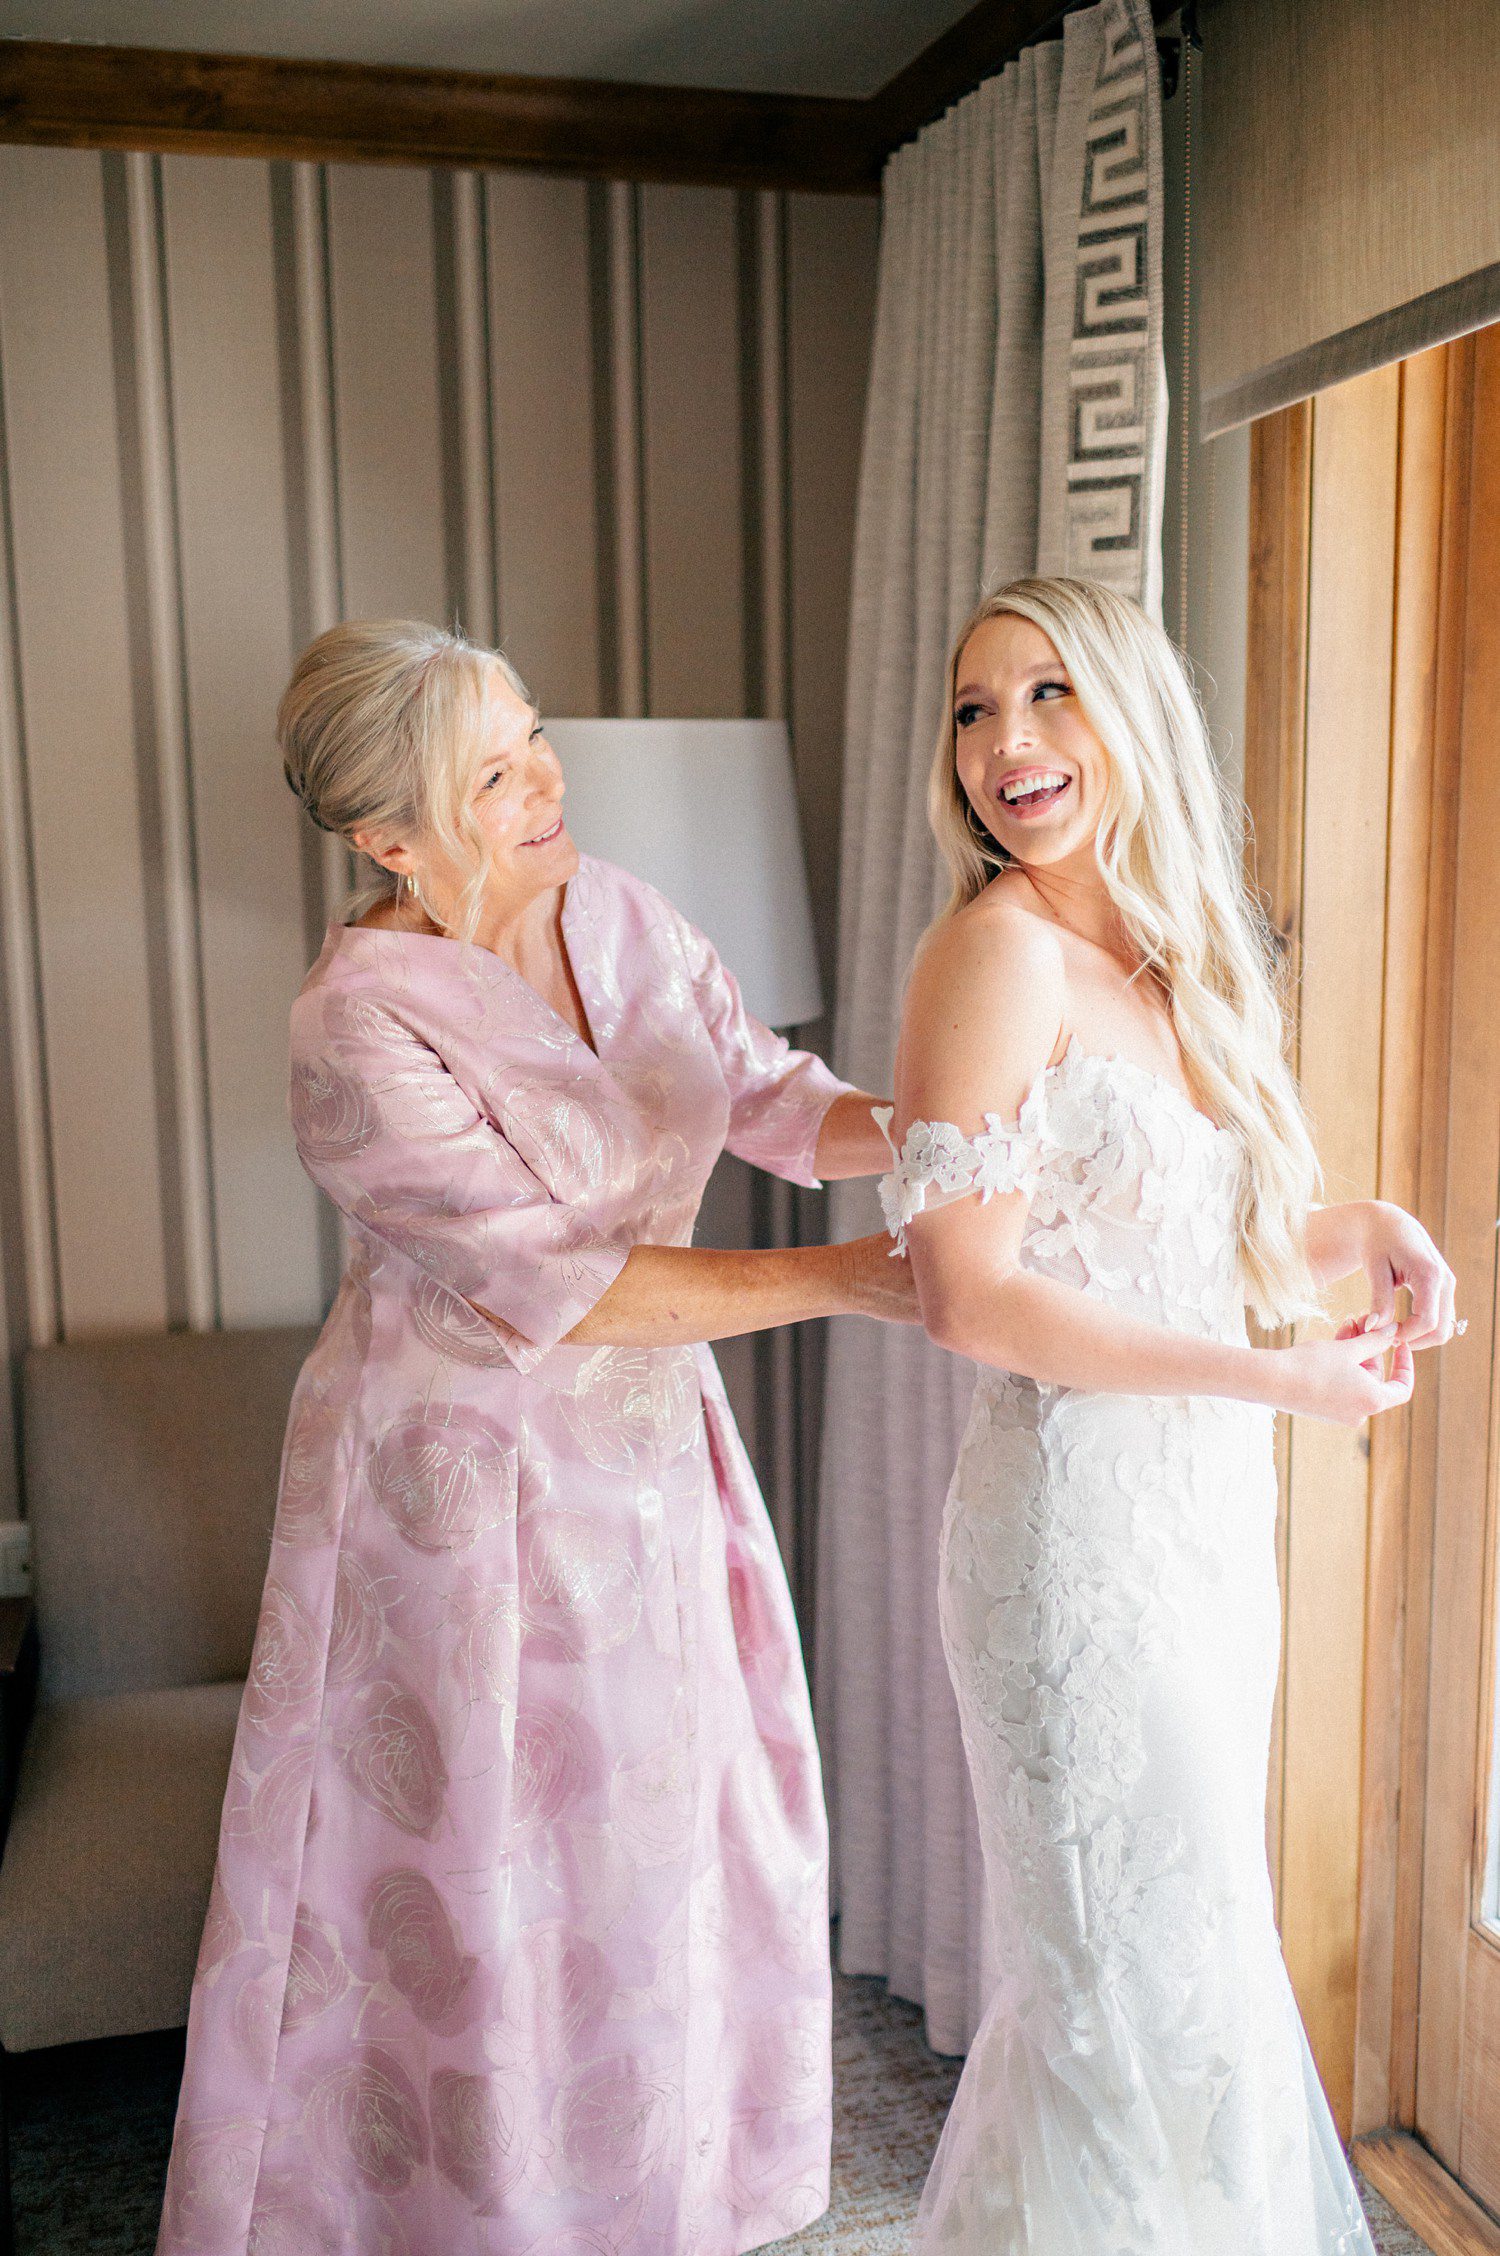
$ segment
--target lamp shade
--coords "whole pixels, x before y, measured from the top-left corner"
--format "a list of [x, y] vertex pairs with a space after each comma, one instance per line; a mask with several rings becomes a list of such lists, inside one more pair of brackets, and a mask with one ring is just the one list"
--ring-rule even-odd
[[770, 1027], [795, 1027], [821, 1016], [823, 1008], [788, 733], [784, 722], [764, 720], [549, 719], [546, 732], [564, 770], [567, 826], [581, 850], [608, 859], [654, 885], [707, 935], [740, 985], [748, 1009]]

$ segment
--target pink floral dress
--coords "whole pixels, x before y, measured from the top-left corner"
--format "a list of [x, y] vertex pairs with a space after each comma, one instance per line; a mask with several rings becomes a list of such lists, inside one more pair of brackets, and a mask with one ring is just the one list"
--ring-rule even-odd
[[771, 1530], [708, 1351], [559, 1345], [639, 1243], [687, 1244], [706, 1179], [722, 1148], [807, 1183], [822, 1117], [843, 1084], [749, 1018], [711, 947], [660, 896], [607, 864], [586, 860], [567, 890], [563, 929], [598, 1054], [495, 955], [439, 938], [334, 926], [292, 1014], [293, 1117], [303, 1162], [348, 1218], [349, 1270], [293, 1402], [268, 1580], [226, 1797], [218, 1868], [199, 1964], [159, 2256], [731, 2256], [800, 2229], [827, 2205], [830, 2099], [825, 1818], [798, 1637]]

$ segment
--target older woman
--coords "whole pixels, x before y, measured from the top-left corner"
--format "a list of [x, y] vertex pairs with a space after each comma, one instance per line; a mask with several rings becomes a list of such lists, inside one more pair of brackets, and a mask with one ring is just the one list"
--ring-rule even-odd
[[709, 943], [649, 887], [575, 851], [562, 819], [563, 779], [533, 706], [502, 660], [436, 629], [403, 623], [336, 627], [302, 655], [279, 714], [288, 777], [315, 820], [370, 856], [390, 883], [353, 923], [333, 926], [292, 1013], [293, 1117], [302, 1160], [348, 1220], [349, 1270], [294, 1398], [262, 1621], [243, 1707], [195, 1996], [160, 2256], [732, 2256], [805, 2226], [827, 2203], [830, 2071], [824, 1814], [796, 1630], [765, 1512], [704, 1341], [841, 1310], [907, 1320], [911, 1294], [884, 1241], [779, 1252], [711, 1252], [689, 1244], [706, 1177], [724, 1147], [795, 1182], [879, 1171], [883, 1146], [866, 1098], [753, 1021]]

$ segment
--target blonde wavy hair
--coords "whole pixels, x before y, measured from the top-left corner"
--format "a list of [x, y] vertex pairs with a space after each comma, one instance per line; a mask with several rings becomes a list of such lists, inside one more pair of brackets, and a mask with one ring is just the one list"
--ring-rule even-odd
[[974, 900], [1008, 861], [973, 808], [957, 775], [955, 699], [961, 654], [978, 626], [1006, 614], [1028, 620], [1049, 638], [1106, 756], [1107, 778], [1096, 849], [1100, 873], [1132, 946], [1166, 1000], [1190, 1082], [1244, 1154], [1238, 1222], [1248, 1302], [1262, 1323], [1276, 1325], [1308, 1311], [1315, 1293], [1304, 1250], [1305, 1217], [1319, 1190], [1319, 1166], [1285, 1050], [1286, 1022], [1271, 931], [1240, 875], [1243, 817], [1219, 783], [1198, 701], [1178, 650], [1136, 603], [1096, 583], [1066, 578], [1026, 578], [987, 595], [960, 630], [949, 659], [943, 717], [930, 779], [928, 815], [954, 882], [945, 917]]
[[[496, 667], [523, 699], [529, 694], [504, 656], [451, 631], [414, 620], [354, 620], [334, 626], [315, 638], [300, 654], [278, 708], [276, 732], [287, 781], [315, 824], [353, 844], [356, 829], [384, 838], [435, 845], [471, 875], [454, 912], [453, 936], [471, 940], [477, 922], [485, 877], [484, 841], [470, 811], [468, 788], [481, 748], [487, 696]], [[398, 892], [397, 878], [368, 860], [369, 879], [344, 911], [350, 917]]]

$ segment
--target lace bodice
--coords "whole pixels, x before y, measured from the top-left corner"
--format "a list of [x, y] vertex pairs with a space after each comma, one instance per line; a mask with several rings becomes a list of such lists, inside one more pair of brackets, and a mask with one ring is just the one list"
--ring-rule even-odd
[[875, 1113], [892, 1149], [893, 1167], [880, 1184], [881, 1205], [898, 1254], [905, 1252], [909, 1226], [923, 1212], [965, 1197], [1023, 1192], [1031, 1202], [1020, 1253], [1025, 1265], [1153, 1320], [1222, 1339], [1243, 1337], [1244, 1321], [1236, 1216], [1242, 1161], [1238, 1145], [1167, 1080], [1131, 1062], [1082, 1050], [1075, 1039], [1059, 1062], [1043, 1071], [1011, 1124], [990, 1113], [974, 1136], [950, 1122], [913, 1121], [899, 1150], [890, 1139], [890, 1108]]

